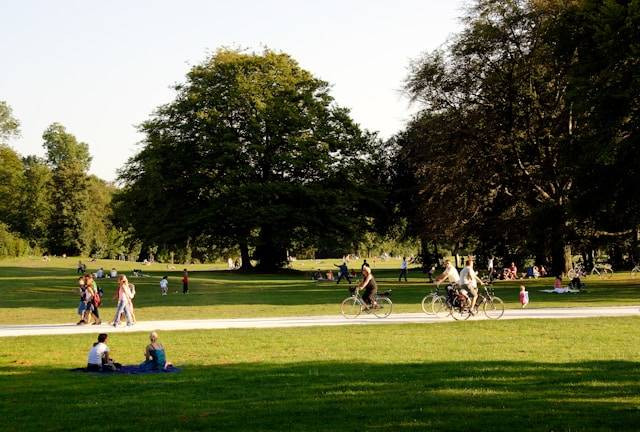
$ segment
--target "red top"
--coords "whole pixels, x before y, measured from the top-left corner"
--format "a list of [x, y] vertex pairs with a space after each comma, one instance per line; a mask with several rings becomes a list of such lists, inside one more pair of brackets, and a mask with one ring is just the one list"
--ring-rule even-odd
[[188, 283], [188, 276], [186, 275], [184, 275], [182, 281], [184, 283]]

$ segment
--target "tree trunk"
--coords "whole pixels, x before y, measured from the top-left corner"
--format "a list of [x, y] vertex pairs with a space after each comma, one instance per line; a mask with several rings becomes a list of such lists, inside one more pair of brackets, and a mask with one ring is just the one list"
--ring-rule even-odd
[[239, 246], [241, 255], [241, 265], [240, 270], [243, 271], [248, 271], [252, 270], [252, 266], [250, 260], [249, 252], [248, 247], [246, 240], [243, 240], [239, 242]]
[[257, 267], [260, 271], [267, 272], [273, 272], [282, 268], [286, 262], [286, 247], [282, 245], [274, 235], [272, 227], [261, 227], [259, 242], [256, 248], [255, 254], [255, 258], [259, 261]]

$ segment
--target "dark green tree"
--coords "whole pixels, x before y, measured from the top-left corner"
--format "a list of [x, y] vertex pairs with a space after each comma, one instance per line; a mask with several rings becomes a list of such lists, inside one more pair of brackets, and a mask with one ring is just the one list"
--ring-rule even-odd
[[87, 144], [80, 142], [60, 124], [54, 122], [43, 134], [43, 138], [47, 161], [52, 171], [51, 187], [53, 206], [49, 225], [47, 242], [49, 251], [55, 254], [77, 255], [85, 248], [83, 233], [85, 216], [89, 204], [87, 172], [91, 161]]
[[228, 50], [220, 50], [205, 62], [191, 69], [184, 84], [178, 85], [176, 101], [159, 108], [153, 117], [140, 127], [145, 137], [143, 150], [131, 160], [119, 176], [125, 187], [117, 199], [123, 214], [148, 244], [194, 245], [196, 241], [220, 248], [238, 246], [241, 252], [243, 268], [250, 268], [250, 249], [262, 270], [273, 270], [285, 262], [287, 250], [294, 242], [299, 248], [330, 239], [334, 244], [347, 246], [355, 243], [356, 234], [366, 226], [364, 211], [376, 198], [364, 181], [370, 177], [374, 163], [373, 147], [379, 144], [375, 137], [362, 132], [351, 119], [347, 110], [336, 105], [329, 93], [330, 86], [304, 70], [289, 56], [266, 50], [261, 55]]
[[33, 244], [44, 246], [46, 243], [47, 231], [51, 216], [52, 206], [51, 196], [52, 190], [51, 186], [52, 174], [49, 167], [44, 160], [34, 156], [28, 156], [23, 159], [24, 173], [20, 193], [19, 207], [20, 211], [20, 222], [18, 231]]
[[[620, 148], [632, 149], [637, 135], [632, 126], [637, 110], [637, 17], [637, 8], [632, 2], [479, 0], [470, 9], [464, 21], [465, 27], [445, 48], [428, 54], [414, 65], [406, 86], [408, 94], [424, 108], [403, 136], [403, 150], [409, 157], [406, 170], [415, 178], [419, 199], [415, 219], [423, 230], [467, 241], [472, 237], [483, 237], [496, 243], [503, 242], [492, 227], [502, 228], [508, 243], [503, 249], [506, 254], [518, 253], [528, 240], [510, 228], [525, 226], [530, 233], [545, 236], [528, 245], [533, 249], [550, 249], [555, 272], [561, 272], [571, 265], [571, 244], [575, 244], [587, 219], [594, 221], [592, 233], [598, 232], [591, 212], [577, 212], [576, 207], [585, 191], [595, 190], [593, 173], [615, 169], [609, 162]], [[436, 208], [445, 204], [448, 217], [439, 215]], [[610, 113], [606, 109], [610, 103], [618, 104]], [[604, 57], [613, 49], [613, 59]]]

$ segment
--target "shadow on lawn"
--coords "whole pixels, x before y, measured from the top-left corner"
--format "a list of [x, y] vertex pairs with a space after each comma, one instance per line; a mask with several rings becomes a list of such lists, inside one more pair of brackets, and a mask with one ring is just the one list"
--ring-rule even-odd
[[82, 374], [60, 369], [17, 367], [0, 367], [0, 393], [4, 402], [0, 405], [0, 429], [4, 431], [33, 430], [68, 430], [90, 421], [102, 430], [325, 430], [339, 431], [348, 430], [484, 430], [488, 431], [637, 430], [639, 421], [640, 372], [634, 362], [594, 361], [564, 364], [529, 362], [450, 362], [415, 364], [383, 364], [334, 362], [316, 362], [285, 364], [239, 364], [216, 366], [183, 365], [183, 372], [179, 374], [136, 376]]

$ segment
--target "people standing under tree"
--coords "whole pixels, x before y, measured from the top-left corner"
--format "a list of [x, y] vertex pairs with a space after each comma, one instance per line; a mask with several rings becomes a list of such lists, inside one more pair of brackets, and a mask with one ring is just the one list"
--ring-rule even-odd
[[342, 278], [346, 278], [349, 284], [351, 283], [351, 278], [349, 274], [348, 268], [345, 261], [340, 265], [333, 264], [336, 268], [337, 266], [339, 270], [337, 282], [335, 283], [339, 284]]
[[398, 280], [400, 283], [403, 276], [406, 283], [407, 282], [408, 282], [407, 278], [407, 274], [408, 264], [405, 256], [404, 258], [403, 256], [400, 269], [400, 274]]
[[183, 271], [183, 276], [182, 280], [183, 288], [183, 294], [188, 294], [189, 289], [188, 285], [189, 281], [188, 272], [186, 268]]

